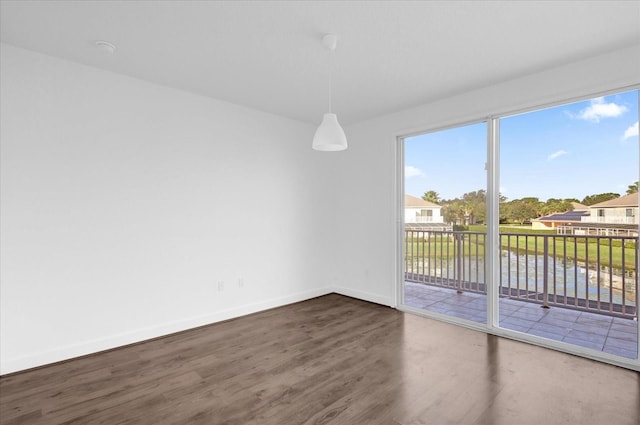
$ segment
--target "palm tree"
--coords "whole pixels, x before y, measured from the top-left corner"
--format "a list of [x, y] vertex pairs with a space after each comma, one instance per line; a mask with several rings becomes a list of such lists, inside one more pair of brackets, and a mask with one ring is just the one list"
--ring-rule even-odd
[[423, 200], [435, 203], [436, 203], [440, 202], [439, 195], [436, 191], [430, 190], [426, 192], [425, 192], [423, 196], [422, 197]]

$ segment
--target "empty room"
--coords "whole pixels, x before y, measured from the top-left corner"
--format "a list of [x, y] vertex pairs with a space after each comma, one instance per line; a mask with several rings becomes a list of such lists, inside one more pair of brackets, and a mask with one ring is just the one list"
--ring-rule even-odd
[[640, 376], [638, 310], [639, 175], [640, 1], [142, 1], [0, 0], [0, 424], [623, 424], [640, 424]]

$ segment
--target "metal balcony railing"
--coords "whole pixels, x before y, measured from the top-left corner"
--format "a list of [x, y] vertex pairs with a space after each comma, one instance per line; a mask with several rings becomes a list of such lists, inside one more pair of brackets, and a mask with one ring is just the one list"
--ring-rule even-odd
[[634, 216], [628, 216], [630, 217], [622, 216], [609, 216], [605, 217], [593, 216], [587, 216], [585, 217], [581, 217], [581, 222], [588, 223], [595, 223], [618, 224], [638, 224], [638, 218]]
[[[418, 223], [429, 223], [434, 222], [434, 217], [432, 216], [416, 216], [415, 218], [415, 222]], [[440, 222], [442, 222], [441, 220], [440, 218]]]
[[[556, 306], [628, 318], [637, 318], [636, 296], [638, 288], [638, 238], [626, 236], [586, 236], [510, 233], [500, 233], [500, 279], [498, 288], [499, 296], [540, 304], [544, 307]], [[462, 292], [473, 292], [486, 294], [485, 232], [405, 230], [405, 280], [450, 288]]]

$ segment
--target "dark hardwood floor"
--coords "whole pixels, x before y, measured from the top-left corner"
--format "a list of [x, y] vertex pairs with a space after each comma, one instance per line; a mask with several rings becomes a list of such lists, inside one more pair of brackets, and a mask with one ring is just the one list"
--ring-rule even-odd
[[617, 424], [640, 424], [640, 373], [407, 314], [385, 307], [334, 294], [155, 340], [0, 378], [0, 424], [418, 424]]

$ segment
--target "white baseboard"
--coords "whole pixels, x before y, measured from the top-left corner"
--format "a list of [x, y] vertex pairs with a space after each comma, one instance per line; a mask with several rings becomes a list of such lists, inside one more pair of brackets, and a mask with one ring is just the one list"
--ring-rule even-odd
[[298, 293], [240, 306], [200, 316], [180, 320], [155, 326], [135, 330], [111, 336], [73, 344], [34, 354], [12, 359], [3, 359], [0, 368], [0, 376], [74, 358], [92, 354], [127, 345], [214, 323], [306, 300], [334, 292], [332, 288], [328, 287]]
[[390, 297], [381, 296], [381, 295], [353, 289], [337, 286], [333, 288], [333, 292], [343, 295], [374, 303], [396, 308], [394, 300]]

